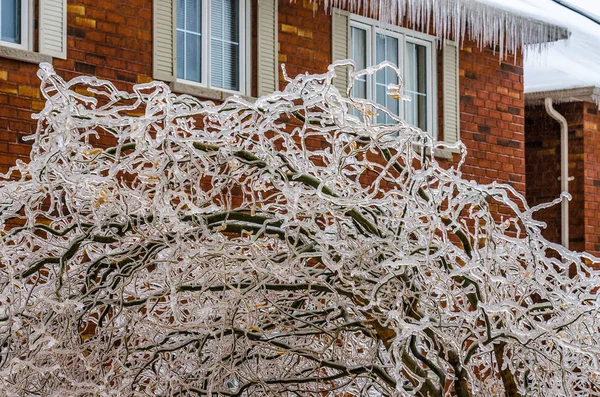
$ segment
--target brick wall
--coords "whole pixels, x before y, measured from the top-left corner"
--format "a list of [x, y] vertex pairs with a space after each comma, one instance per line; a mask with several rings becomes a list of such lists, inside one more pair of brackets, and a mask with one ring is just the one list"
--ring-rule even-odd
[[68, 35], [67, 42], [68, 60], [54, 60], [54, 67], [66, 80], [81, 74], [91, 74], [111, 80], [120, 88], [127, 88], [132, 84], [150, 81], [152, 72], [152, 0], [128, 0], [112, 1], [79, 0], [69, 2], [67, 9]]
[[[110, 1], [78, 0], [68, 1], [67, 10], [67, 60], [53, 59], [53, 66], [58, 73], [67, 80], [82, 74], [93, 74], [112, 81], [121, 89], [129, 89], [134, 83], [151, 81], [152, 65], [152, 0], [114, 0]], [[22, 137], [35, 132], [36, 124], [31, 118], [31, 114], [37, 112], [43, 108], [39, 87], [40, 82], [36, 75], [39, 65], [4, 58], [0, 58], [0, 154], [0, 172], [5, 172], [19, 158], [27, 159], [29, 155], [29, 145], [24, 143]], [[38, 15], [37, 2], [34, 15]]]
[[[514, 58], [511, 54], [505, 62], [500, 63], [498, 53], [490, 49], [480, 50], [474, 42], [466, 41], [459, 55], [460, 60], [461, 136], [470, 153], [464, 167], [465, 177], [484, 183], [499, 181], [510, 183], [521, 193], [525, 195], [524, 122], [523, 71], [523, 60], [521, 52]], [[286, 64], [288, 74], [292, 77], [299, 73], [309, 72], [323, 73], [331, 61], [331, 18], [323, 9], [322, 5], [311, 4], [306, 0], [295, 3], [279, 0], [279, 38], [280, 42], [279, 61]], [[442, 83], [442, 75], [438, 72], [438, 81], [440, 88]], [[437, 113], [442, 117], [441, 107]], [[442, 58], [438, 51], [438, 60]], [[441, 99], [441, 90], [437, 93]]]
[[469, 150], [469, 156], [463, 170], [467, 177], [473, 176], [479, 182], [488, 183], [495, 181], [507, 182], [520, 192], [525, 194], [524, 123], [523, 71], [521, 52], [514, 59], [511, 55], [505, 62], [499, 63], [498, 54], [490, 49], [479, 50], [475, 44], [467, 42], [459, 53], [460, 77], [461, 138]]
[[14, 165], [17, 158], [25, 159], [29, 158], [30, 146], [23, 141], [23, 137], [35, 132], [36, 124], [31, 118], [32, 113], [41, 110], [45, 103], [40, 100], [39, 81], [36, 75], [38, 66], [33, 64], [19, 62], [0, 58], [0, 172], [5, 173], [10, 166]]
[[[311, 3], [307, 0], [301, 0], [297, 2], [291, 2], [287, 0], [279, 0], [278, 4], [279, 10], [278, 32], [279, 38], [279, 63], [285, 63], [288, 76], [293, 77], [302, 73], [324, 73], [331, 61], [331, 16], [323, 11], [323, 5]], [[280, 71], [280, 88], [286, 86]]]
[[[508, 182], [521, 192], [525, 191], [522, 57], [519, 53], [514, 64], [511, 57], [507, 62], [499, 63], [497, 54], [488, 48], [481, 52], [473, 42], [466, 42], [460, 54], [461, 136], [469, 151], [469, 157], [464, 167], [465, 177], [484, 182], [498, 180]], [[68, 60], [54, 59], [54, 68], [67, 80], [81, 74], [92, 74], [111, 80], [121, 89], [129, 89], [132, 84], [150, 81], [152, 71], [152, 0], [97, 1], [93, 0], [78, 0], [68, 2]], [[279, 61], [286, 64], [288, 73], [292, 77], [299, 73], [322, 73], [331, 61], [331, 16], [324, 11], [322, 5], [311, 4], [306, 0], [295, 2], [279, 0]], [[34, 132], [35, 125], [30, 118], [30, 113], [40, 110], [43, 105], [37, 87], [39, 82], [35, 74], [38, 66], [0, 58], [0, 150], [12, 154], [1, 158], [0, 165], [4, 171], [19, 156], [27, 156], [29, 149], [22, 141], [22, 136]]]
[[[560, 124], [548, 115], [543, 105], [527, 107], [527, 115], [525, 123], [526, 137], [526, 194], [528, 202], [532, 206], [551, 201], [557, 198], [561, 194], [560, 179]], [[583, 227], [584, 221], [584, 146], [584, 103], [572, 103], [558, 104], [554, 106], [559, 113], [565, 116], [568, 121], [569, 137], [569, 176], [574, 178], [569, 184], [569, 189], [573, 199], [569, 205], [569, 245], [571, 249], [581, 251], [585, 249], [589, 249]], [[536, 212], [535, 218], [546, 223], [547, 227], [543, 232], [544, 237], [553, 242], [561, 243], [561, 207], [557, 206]]]
[[584, 214], [584, 225], [583, 229], [585, 234], [585, 250], [597, 256], [600, 256], [600, 116], [597, 103], [586, 103], [582, 104], [583, 124], [583, 156], [584, 166], [582, 182], [583, 188], [583, 193], [582, 195], [585, 200], [583, 204]]
[[[572, 197], [569, 207], [569, 239], [571, 250], [586, 251], [600, 257], [600, 117], [597, 104], [589, 102], [572, 102], [553, 105], [557, 111], [567, 119], [569, 131], [569, 177], [574, 178], [569, 183], [569, 191]], [[560, 193], [560, 125], [548, 116], [543, 106], [527, 106], [526, 128], [527, 198], [531, 205], [547, 202], [557, 197]], [[560, 205], [539, 212], [535, 218], [547, 222], [548, 228], [542, 233], [551, 241], [560, 243]]]

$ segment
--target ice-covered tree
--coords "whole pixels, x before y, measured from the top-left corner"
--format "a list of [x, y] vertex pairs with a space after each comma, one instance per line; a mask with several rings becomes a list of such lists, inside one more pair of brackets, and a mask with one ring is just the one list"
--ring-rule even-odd
[[[111, 83], [84, 76], [65, 82], [46, 64], [39, 71], [46, 105], [39, 115], [29, 163], [18, 162], [0, 183], [0, 389], [3, 395], [13, 395], [388, 396], [587, 396], [600, 394], [600, 325], [599, 272], [592, 267], [595, 258], [563, 249], [541, 237], [541, 227], [521, 195], [506, 184], [483, 185], [462, 178], [461, 163], [443, 167], [432, 155], [444, 145], [398, 119], [393, 125], [376, 124], [376, 115], [386, 111], [373, 103], [341, 95], [332, 84], [335, 68], [322, 75], [301, 75], [289, 80], [286, 89], [251, 102], [232, 96], [221, 105], [171, 93], [164, 83], [138, 84], [131, 93], [117, 90]], [[388, 95], [401, 100], [401, 87], [389, 86]], [[377, 68], [352, 74], [372, 75]], [[504, 216], [491, 210], [501, 206]]]

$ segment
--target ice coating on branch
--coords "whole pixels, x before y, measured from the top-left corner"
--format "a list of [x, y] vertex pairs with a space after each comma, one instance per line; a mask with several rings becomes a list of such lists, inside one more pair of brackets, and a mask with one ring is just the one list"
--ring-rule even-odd
[[467, 39], [475, 40], [480, 49], [489, 46], [498, 48], [500, 58], [504, 59], [509, 54], [516, 54], [527, 45], [535, 52], [543, 52], [550, 43], [568, 37], [568, 31], [563, 24], [557, 23], [557, 17], [545, 15], [526, 1], [516, 0], [380, 0], [376, 1], [366, 0], [312, 0], [316, 2], [322, 2], [330, 12], [337, 12], [341, 9], [378, 19], [382, 22], [402, 26], [406, 23], [409, 27], [431, 32], [440, 38], [447, 40], [454, 40], [460, 43]]
[[[377, 105], [344, 97], [333, 87], [334, 67], [322, 75], [301, 75], [289, 80], [285, 90], [260, 98], [254, 104], [233, 96], [221, 105], [171, 93], [164, 83], [140, 84], [130, 93], [117, 90], [110, 82], [82, 76], [65, 83], [47, 64], [39, 71], [46, 105], [39, 115], [29, 163], [19, 162], [0, 183], [0, 385], [1, 395], [111, 395], [310, 396], [503, 395], [551, 396], [599, 394], [599, 272], [587, 266], [597, 259], [565, 250], [545, 240], [524, 199], [508, 185], [482, 185], [461, 178], [460, 162], [444, 166], [430, 155], [444, 146], [407, 124], [377, 125]], [[366, 70], [369, 75], [388, 64]]]

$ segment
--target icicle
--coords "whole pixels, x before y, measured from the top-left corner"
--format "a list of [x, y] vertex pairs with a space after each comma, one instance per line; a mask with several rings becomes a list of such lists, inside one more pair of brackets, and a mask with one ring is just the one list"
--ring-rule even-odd
[[[502, 61], [509, 54], [514, 54], [515, 58], [518, 51], [526, 45], [534, 45], [534, 51], [540, 52], [547, 47], [547, 43], [567, 37], [566, 28], [551, 25], [545, 22], [526, 17], [483, 3], [471, 0], [336, 0], [322, 0], [329, 13], [334, 8], [344, 8], [354, 13], [359, 12], [368, 17], [377, 18], [384, 24], [402, 24], [406, 17], [408, 27], [429, 32], [433, 31], [440, 41], [454, 40], [462, 45], [466, 39], [475, 41], [479, 50], [489, 46], [499, 49], [499, 57]], [[320, 0], [310, 0], [316, 3]]]

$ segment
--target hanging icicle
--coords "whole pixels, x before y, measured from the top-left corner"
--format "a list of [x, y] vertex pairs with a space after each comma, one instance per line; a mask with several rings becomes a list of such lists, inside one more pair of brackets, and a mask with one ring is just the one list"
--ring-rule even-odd
[[[379, 20], [385, 24], [403, 25], [418, 30], [428, 31], [432, 28], [435, 35], [443, 40], [454, 40], [462, 44], [465, 39], [474, 40], [479, 48], [490, 46], [498, 49], [500, 59], [506, 58], [508, 53], [513, 54], [526, 45], [534, 45], [540, 52], [550, 43], [568, 37], [568, 32], [566, 28], [523, 16], [515, 12], [507, 11], [486, 3], [472, 0], [322, 0], [327, 10], [332, 13], [335, 8], [345, 9], [353, 13], [359, 13], [365, 16]], [[314, 2], [322, 2], [317, 0], [310, 0]]]

